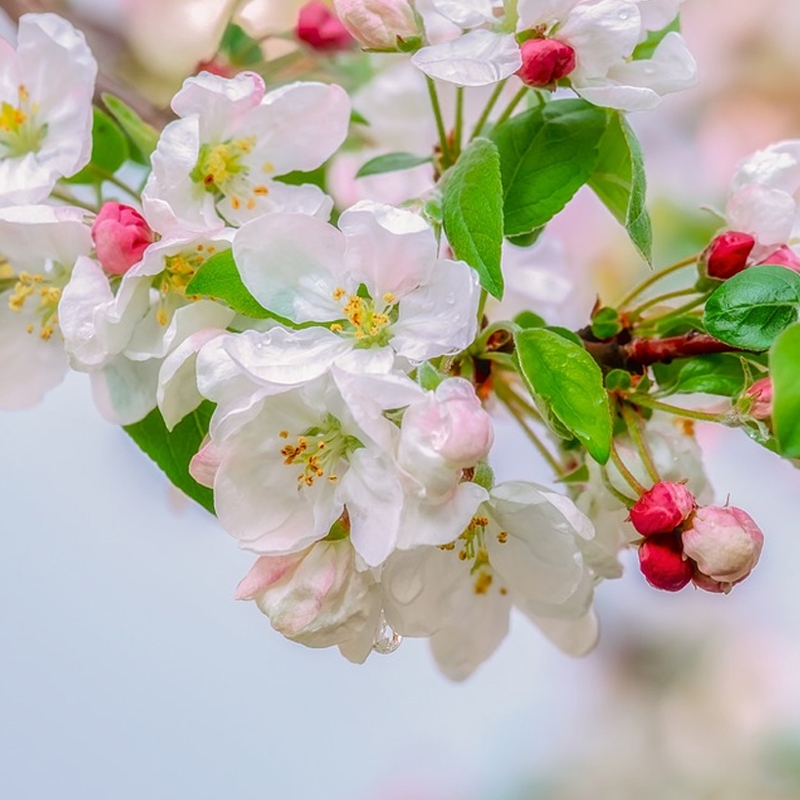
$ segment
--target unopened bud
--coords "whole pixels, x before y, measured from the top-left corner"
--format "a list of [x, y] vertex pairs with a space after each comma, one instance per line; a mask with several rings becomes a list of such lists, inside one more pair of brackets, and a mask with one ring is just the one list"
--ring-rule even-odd
[[689, 583], [694, 573], [694, 565], [683, 555], [680, 537], [676, 534], [656, 534], [643, 542], [639, 549], [639, 557], [640, 569], [648, 583], [655, 588], [672, 592], [679, 591]]
[[644, 536], [671, 532], [687, 519], [696, 507], [696, 500], [691, 491], [684, 484], [669, 482], [659, 482], [641, 496], [630, 512], [630, 520], [637, 531]]
[[796, 253], [789, 246], [783, 245], [758, 263], [766, 265], [776, 265], [785, 267], [794, 271], [800, 273], [800, 256]]
[[699, 589], [710, 593], [723, 594], [728, 594], [732, 589], [735, 584], [741, 582], [747, 575], [734, 582], [728, 582], [718, 581], [713, 579], [696, 569], [692, 579], [693, 585]]
[[703, 256], [708, 276], [721, 280], [725, 280], [747, 268], [747, 260], [756, 243], [753, 236], [744, 232], [729, 231], [715, 237], [706, 249]]
[[421, 35], [414, 10], [409, 0], [334, 0], [335, 9], [343, 25], [357, 41], [366, 48], [378, 50], [398, 50], [398, 40], [414, 39]]
[[555, 39], [534, 38], [523, 42], [520, 49], [522, 60], [522, 65], [516, 73], [525, 84], [532, 87], [546, 87], [554, 85], [558, 80], [570, 74], [576, 68], [576, 58], [574, 49], [569, 45]]
[[154, 240], [153, 232], [141, 214], [135, 208], [113, 201], [104, 203], [92, 226], [91, 232], [95, 245], [97, 258], [106, 272], [116, 275], [122, 275], [140, 261], [145, 250]]
[[744, 511], [735, 507], [719, 507], [712, 506], [698, 509], [693, 518], [691, 526], [682, 533], [684, 552], [697, 563], [698, 570], [713, 580], [732, 584], [745, 577], [754, 567], [758, 561], [763, 544], [763, 535], [754, 520]]
[[773, 389], [772, 381], [770, 377], [766, 377], [760, 379], [755, 382], [744, 392], [744, 396], [749, 399], [750, 404], [746, 412], [753, 418], [759, 420], [764, 420], [769, 419], [772, 415]]
[[312, 0], [301, 7], [295, 31], [297, 38], [317, 50], [330, 52], [349, 49], [355, 42], [343, 24], [331, 11], [326, 4], [318, 0]]

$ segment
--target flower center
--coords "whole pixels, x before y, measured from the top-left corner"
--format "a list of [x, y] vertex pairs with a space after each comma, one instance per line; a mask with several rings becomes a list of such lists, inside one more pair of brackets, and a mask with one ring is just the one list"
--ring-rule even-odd
[[157, 313], [157, 321], [163, 326], [167, 325], [171, 315], [167, 308], [167, 297], [174, 296], [188, 300], [196, 300], [196, 296], [186, 294], [186, 288], [198, 270], [216, 251], [215, 245], [198, 244], [194, 249], [186, 250], [174, 255], [164, 257], [165, 269], [155, 277], [153, 285], [159, 292], [159, 307]]
[[333, 298], [341, 304], [345, 322], [330, 324], [330, 330], [355, 338], [361, 347], [368, 347], [374, 345], [386, 345], [391, 337], [389, 327], [396, 314], [396, 297], [390, 293], [385, 293], [379, 301], [357, 295], [348, 295], [344, 288], [339, 287], [333, 293]]
[[[487, 516], [475, 515], [467, 527], [454, 542], [439, 546], [442, 551], [456, 551], [458, 546], [457, 554], [460, 561], [471, 562], [470, 573], [473, 578], [473, 590], [476, 595], [487, 595], [494, 582], [495, 574], [491, 566], [488, 552], [485, 545], [489, 520]], [[508, 532], [500, 530], [496, 535], [498, 542], [504, 544], [508, 538]], [[499, 594], [506, 595], [508, 590], [504, 587], [498, 587]]]
[[[284, 465], [301, 467], [297, 477], [298, 489], [313, 486], [316, 481], [324, 478], [333, 483], [339, 480], [336, 470], [341, 459], [345, 459], [351, 452], [363, 446], [357, 438], [347, 434], [342, 430], [340, 422], [329, 414], [321, 426], [310, 428], [296, 438], [296, 444], [288, 443], [280, 450]], [[279, 433], [281, 439], [289, 439], [290, 435], [288, 431], [284, 430]]]
[[[254, 185], [250, 178], [250, 166], [244, 162], [256, 144], [256, 136], [250, 136], [215, 144], [205, 144], [201, 146], [197, 162], [190, 175], [193, 181], [202, 185], [204, 190], [219, 198], [228, 197], [233, 208], [237, 210], [244, 205], [249, 211], [255, 207], [257, 199], [269, 195], [269, 188], [263, 184]], [[271, 163], [265, 163], [263, 169], [265, 173], [270, 173], [275, 169]]]
[[[13, 311], [19, 313], [25, 308], [29, 299], [35, 296], [39, 298], [39, 303], [35, 313], [40, 319], [39, 337], [46, 341], [51, 338], [58, 322], [57, 311], [62, 290], [51, 281], [47, 276], [40, 274], [33, 274], [23, 271], [16, 277], [16, 281], [8, 301], [9, 308]], [[33, 334], [37, 327], [33, 324], [29, 324], [26, 329], [29, 334]], [[4, 264], [3, 276], [11, 269]]]
[[16, 106], [7, 101], [0, 102], [0, 147], [5, 148], [6, 152], [0, 151], [0, 155], [15, 157], [21, 156], [29, 152], [37, 152], [40, 148], [47, 131], [47, 125], [37, 123], [36, 117], [38, 110], [38, 103], [31, 103], [29, 94], [25, 86], [21, 84], [18, 88], [18, 101]]

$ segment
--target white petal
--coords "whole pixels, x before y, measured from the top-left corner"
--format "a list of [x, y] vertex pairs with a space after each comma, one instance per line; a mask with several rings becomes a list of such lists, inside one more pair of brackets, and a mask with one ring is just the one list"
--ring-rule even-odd
[[233, 241], [233, 255], [244, 283], [261, 305], [278, 315], [297, 322], [316, 321], [332, 321], [343, 317], [342, 307], [333, 297], [334, 290], [341, 285], [346, 238], [335, 228], [319, 219], [296, 214], [273, 214], [250, 222], [237, 232]]
[[485, 29], [476, 29], [454, 40], [424, 47], [415, 53], [411, 60], [420, 70], [433, 79], [442, 80], [464, 86], [481, 86], [496, 83], [514, 74], [520, 67], [522, 63], [520, 52], [514, 36], [497, 34]]
[[655, 108], [661, 101], [660, 95], [653, 90], [645, 87], [639, 87], [620, 85], [606, 79], [600, 78], [586, 81], [573, 80], [573, 87], [580, 96], [593, 104], [598, 106], [632, 112], [649, 110]]
[[476, 274], [466, 263], [442, 260], [437, 263], [430, 281], [403, 298], [400, 303], [398, 321], [392, 327], [393, 338], [391, 344], [398, 353], [413, 361], [423, 361], [443, 355], [456, 353], [468, 347], [475, 338], [477, 327], [477, 312], [480, 290]]
[[781, 190], [789, 194], [794, 194], [800, 186], [800, 139], [778, 142], [749, 156], [738, 165], [732, 183], [731, 191], [735, 192], [749, 184], [758, 184], [767, 188]]
[[156, 396], [159, 362], [153, 361], [136, 362], [120, 356], [115, 359], [101, 371], [90, 373], [93, 398], [98, 409], [104, 418], [117, 425], [129, 425], [141, 420], [156, 407]]
[[338, 224], [347, 239], [346, 263], [348, 270], [365, 284], [376, 299], [388, 292], [399, 298], [429, 280], [437, 257], [437, 243], [432, 230], [422, 217], [409, 211], [369, 201], [362, 201], [343, 212]]
[[494, 23], [494, 5], [491, 0], [435, 0], [434, 7], [437, 12], [461, 28], [472, 28], [488, 23]]
[[725, 214], [730, 229], [752, 234], [761, 245], [773, 245], [784, 244], [790, 237], [797, 210], [796, 204], [792, 196], [778, 189], [772, 189], [752, 182], [733, 194], [726, 205]]
[[659, 44], [650, 59], [629, 61], [611, 67], [608, 73], [609, 79], [623, 86], [643, 87], [653, 90], [660, 96], [690, 88], [697, 83], [696, 63], [683, 38], [677, 32], [670, 32]]
[[594, 610], [589, 610], [586, 614], [577, 619], [561, 619], [537, 617], [530, 617], [540, 630], [564, 653], [573, 657], [582, 657], [592, 650], [598, 641], [599, 633], [599, 624]]
[[573, 8], [581, 0], [519, 0], [517, 7], [519, 18], [517, 30], [524, 31], [542, 25], [549, 25], [557, 21], [562, 22], [566, 19]]

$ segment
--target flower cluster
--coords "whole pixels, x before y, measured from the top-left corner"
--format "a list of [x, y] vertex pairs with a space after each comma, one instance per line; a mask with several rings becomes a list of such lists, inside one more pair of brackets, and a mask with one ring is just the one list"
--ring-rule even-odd
[[[668, 268], [632, 290], [619, 310], [595, 305], [589, 326], [575, 333], [552, 323], [571, 282], [540, 267], [543, 228], [587, 181], [625, 226], [639, 252], [651, 258], [638, 142], [620, 110], [650, 109], [662, 94], [691, 86], [695, 67], [675, 23], [681, 0], [541, 0], [408, 3], [336, 0], [336, 14], [317, 1], [302, 8], [294, 33], [312, 74], [272, 74], [274, 86], [227, 54], [230, 78], [204, 70], [188, 78], [171, 102], [175, 118], [157, 132], [115, 97], [92, 111], [95, 63], [80, 33], [53, 14], [23, 16], [16, 49], [0, 41], [0, 408], [27, 408], [59, 382], [68, 367], [88, 374], [100, 413], [125, 428], [181, 488], [215, 513], [225, 531], [256, 558], [236, 597], [254, 601], [279, 633], [311, 647], [337, 647], [352, 662], [395, 649], [402, 637], [426, 637], [444, 674], [463, 680], [500, 645], [515, 606], [564, 652], [581, 656], [597, 642], [594, 590], [603, 579], [620, 576], [619, 551], [638, 544], [642, 569], [653, 586], [673, 590], [689, 583], [724, 593], [750, 573], [760, 553], [762, 534], [743, 510], [697, 503], [708, 488], [687, 418], [738, 424], [770, 448], [792, 456], [798, 440], [779, 377], [788, 367], [778, 358], [773, 379], [761, 355], [779, 335], [795, 335], [789, 316], [763, 347], [741, 323], [726, 339], [728, 307], [742, 307], [738, 276], [749, 257], [800, 280], [775, 253], [790, 252], [796, 216], [797, 142], [778, 145], [741, 166], [726, 213], [729, 227], [704, 254]], [[512, 416], [567, 489], [559, 491], [522, 479], [496, 483], [492, 469], [495, 414]], [[389, 151], [395, 126], [370, 117], [370, 99], [379, 104], [388, 75], [419, 101], [419, 69], [433, 114], [418, 130], [424, 155]], [[702, 267], [696, 301], [677, 329], [655, 300], [632, 302], [662, 276], [693, 263]], [[708, 365], [705, 389], [732, 399], [720, 414], [668, 405], [662, 397], [685, 389], [685, 363]], [[350, 150], [373, 155], [359, 169], [377, 191], [344, 203], [335, 183]], [[387, 202], [393, 180], [422, 167], [421, 180], [400, 204]], [[333, 81], [349, 58], [370, 76], [343, 87]], [[368, 50], [408, 53], [384, 71], [352, 41]], [[542, 90], [571, 89], [578, 97], [551, 97]], [[455, 123], [444, 123], [451, 100]]]

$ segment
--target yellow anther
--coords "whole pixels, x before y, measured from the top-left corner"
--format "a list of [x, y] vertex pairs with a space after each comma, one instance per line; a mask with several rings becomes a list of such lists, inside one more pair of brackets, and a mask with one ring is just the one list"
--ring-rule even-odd
[[256, 202], [255, 204], [255, 199], [251, 197], [252, 198], [249, 198], [246, 205], [248, 210], [252, 210], [255, 208]]
[[26, 330], [28, 334], [32, 334], [34, 332], [35, 328], [36, 327], [32, 324], [28, 324], [30, 325], [27, 325]]
[[334, 482], [338, 481], [338, 477], [335, 475], [331, 475], [328, 477], [328, 481], [333, 483]]
[[8, 262], [2, 262], [0, 265], [0, 280], [5, 280], [12, 279], [16, 276], [11, 266]]
[[499, 543], [503, 544], [507, 542], [508, 538], [508, 532], [506, 531], [500, 531], [497, 535], [497, 539]]
[[329, 326], [329, 327], [332, 332], [342, 332], [343, 330], [343, 326], [338, 323], [334, 323]]
[[397, 301], [395, 295], [390, 292], [386, 292], [383, 296], [383, 300], [388, 304], [393, 304]]
[[279, 436], [281, 438], [286, 439], [289, 437], [289, 433], [287, 430], [284, 430], [280, 431]]
[[49, 325], [44, 325], [41, 329], [39, 335], [42, 340], [47, 341], [52, 337], [53, 333], [53, 328]]
[[264, 163], [262, 168], [265, 173], [269, 174], [273, 172], [274, 172], [275, 168], [273, 163], [268, 161]]
[[231, 200], [231, 205], [234, 210], [239, 210], [240, 206], [241, 206], [241, 202], [238, 197], [232, 195]]
[[346, 293], [345, 289], [339, 287], [334, 290], [333, 294], [333, 298], [338, 301], [343, 297], [344, 297]]
[[475, 581], [474, 588], [475, 594], [481, 595], [486, 594], [492, 583], [493, 577], [490, 573], [482, 572], [478, 574], [478, 575]]
[[254, 195], [261, 196], [265, 196], [269, 194], [269, 190], [267, 186], [263, 185], [259, 185], [255, 187], [254, 186], [253, 191]]
[[157, 322], [162, 326], [166, 326], [168, 323], [168, 315], [165, 309], [159, 308], [156, 315]]
[[464, 561], [466, 561], [468, 557], [467, 551], [463, 549], [459, 551], [458, 556], [459, 560]]
[[505, 587], [502, 587], [499, 589], [499, 593], [504, 596], [507, 595], [508, 591]]

